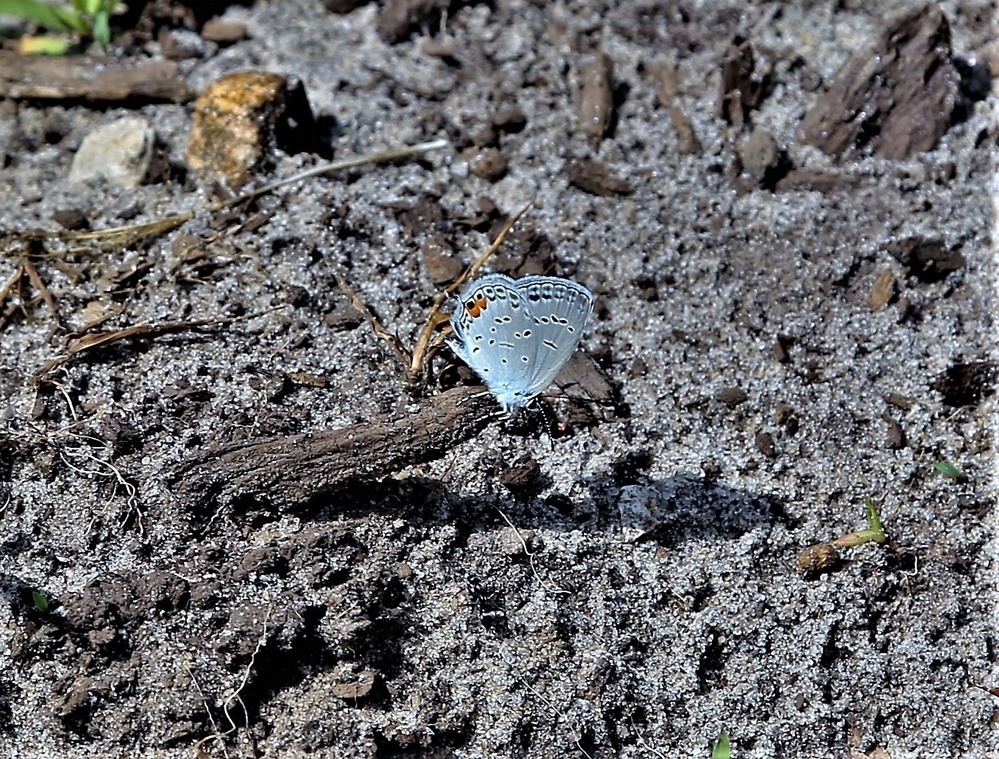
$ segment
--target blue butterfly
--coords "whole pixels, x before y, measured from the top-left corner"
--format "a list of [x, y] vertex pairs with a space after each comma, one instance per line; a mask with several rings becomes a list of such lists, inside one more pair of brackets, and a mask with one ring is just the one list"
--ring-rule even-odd
[[566, 279], [544, 276], [531, 276], [516, 280], [501, 274], [491, 274], [476, 280], [462, 297], [458, 312], [451, 317], [453, 336], [447, 340], [452, 351], [473, 369], [506, 412], [510, 412], [525, 405], [549, 386], [577, 348], [593, 305], [593, 295], [587, 288]]

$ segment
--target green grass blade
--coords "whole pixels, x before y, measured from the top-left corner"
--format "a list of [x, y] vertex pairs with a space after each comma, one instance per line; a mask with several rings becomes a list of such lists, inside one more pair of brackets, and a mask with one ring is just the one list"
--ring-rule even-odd
[[730, 759], [731, 754], [729, 736], [724, 732], [719, 735], [717, 741], [712, 751], [712, 759]]
[[0, 0], [0, 13], [10, 14], [31, 20], [52, 31], [67, 32], [73, 31], [84, 33], [88, 31], [89, 27], [83, 18], [75, 12], [62, 7], [40, 2], [36, 0]]
[[43, 594], [37, 591], [32, 591], [32, 596], [35, 607], [40, 611], [44, 613], [48, 611], [49, 605], [47, 600]]
[[100, 45], [102, 49], [106, 50], [111, 37], [109, 22], [109, 12], [106, 10], [101, 10], [94, 16], [94, 20], [92, 33], [95, 40]]
[[941, 472], [945, 476], [954, 479], [959, 479], [963, 478], [962, 472], [955, 466], [949, 462], [945, 461], [941, 461], [933, 464], [934, 468]]

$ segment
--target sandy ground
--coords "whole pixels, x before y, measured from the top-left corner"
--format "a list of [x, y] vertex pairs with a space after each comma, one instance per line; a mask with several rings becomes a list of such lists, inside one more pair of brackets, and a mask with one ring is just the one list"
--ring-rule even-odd
[[[723, 731], [739, 757], [997, 757], [996, 541], [994, 457], [996, 94], [975, 101], [932, 150], [894, 161], [855, 152], [837, 160], [799, 141], [800, 121], [851, 54], [873, 42], [883, 22], [914, 3], [542, 3], [514, 0], [453, 6], [443, 36], [437, 22], [392, 45], [378, 35], [375, 4], [338, 16], [305, 0], [230, 8], [224, 19], [247, 24], [249, 38], [187, 62], [194, 89], [244, 68], [299, 76], [339, 158], [445, 136], [452, 146], [422, 158], [320, 178], [281, 190], [223, 223], [204, 209], [213, 196], [184, 173], [132, 189], [66, 183], [73, 155], [90, 129], [130, 113], [147, 118], [169, 163], [182, 169], [192, 106], [151, 104], [125, 109], [20, 102], [1, 116], [0, 223], [6, 232], [55, 228], [55, 211], [81, 209], [95, 229], [196, 209], [183, 229], [124, 249], [47, 242], [32, 260], [58, 305], [58, 322], [42, 301], [18, 311], [0, 331], [0, 753], [4, 756], [209, 756], [706, 757]], [[177, 488], [170, 474], [215, 445], [380, 423], [415, 411], [395, 355], [347, 310], [333, 273], [341, 271], [392, 332], [412, 346], [437, 289], [427, 272], [428, 249], [442, 241], [466, 262], [489, 246], [485, 231], [534, 200], [492, 268], [515, 267], [525, 250], [539, 251], [599, 297], [583, 346], [620, 394], [616, 408], [551, 439], [537, 418], [494, 423], [434, 461], [288, 505], [255, 496], [227, 501]], [[718, 113], [721, 63], [737, 34], [752, 44], [759, 73], [772, 64], [772, 81], [746, 124], [729, 125]], [[794, 167], [837, 174], [829, 187], [773, 189], [739, 174], [736, 155], [754, 127], [766, 131]], [[110, 308], [120, 310], [101, 329], [261, 314], [252, 318], [123, 342], [77, 355], [43, 375], [47, 361], [66, 354], [69, 333]], [[602, 140], [580, 128], [581, 66], [598, 48], [613, 62], [614, 116]], [[994, 34], [991, 4], [943, 2], [956, 57], [981, 69]], [[839, 563], [803, 574], [795, 562], [802, 549], [866, 527], [866, 498], [878, 505], [890, 541], [842, 549]], [[677, 96], [700, 148], [688, 153], [657, 91], [657, 64], [676, 61]], [[569, 182], [572, 160], [598, 159], [631, 193], [596, 196]], [[961, 260], [937, 277], [892, 253], [935, 242]], [[470, 172], [485, 128], [508, 165], [497, 181]], [[279, 155], [271, 180], [315, 165], [314, 154]], [[24, 246], [11, 240], [0, 256], [0, 283], [12, 276]], [[491, 127], [497, 112], [516, 103], [525, 118], [516, 128]], [[554, 400], [555, 428], [564, 430], [568, 402]], [[205, 253], [193, 264], [178, 240], [194, 241]], [[878, 281], [891, 283], [884, 303], [870, 303]], [[270, 218], [252, 230], [237, 224], [262, 211]], [[947, 477], [933, 465], [947, 461], [965, 476]]]

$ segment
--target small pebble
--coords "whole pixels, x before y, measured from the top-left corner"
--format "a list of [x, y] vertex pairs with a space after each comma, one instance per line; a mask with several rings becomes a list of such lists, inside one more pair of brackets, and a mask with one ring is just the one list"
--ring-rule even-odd
[[496, 181], [504, 176], [507, 170], [507, 162], [498, 149], [494, 148], [486, 148], [480, 152], [470, 160], [469, 167], [472, 173], [480, 177], [489, 181]]
[[69, 183], [80, 184], [103, 179], [111, 184], [126, 187], [136, 187], [143, 181], [149, 168], [153, 153], [154, 133], [146, 120], [138, 117], [128, 116], [100, 126], [87, 134], [73, 159], [69, 174]]

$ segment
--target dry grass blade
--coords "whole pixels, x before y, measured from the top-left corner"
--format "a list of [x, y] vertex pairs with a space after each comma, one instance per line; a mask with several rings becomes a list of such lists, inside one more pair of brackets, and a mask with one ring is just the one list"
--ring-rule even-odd
[[58, 323], [59, 319], [55, 301], [52, 295], [38, 273], [36, 268], [26, 256], [21, 263], [24, 273], [26, 273], [32, 285], [39, 293], [51, 313], [54, 320]]
[[210, 320], [191, 321], [167, 323], [156, 325], [137, 325], [119, 330], [108, 332], [99, 332], [91, 333], [74, 340], [70, 343], [68, 351], [70, 355], [115, 343], [126, 339], [152, 336], [202, 327], [214, 323]]
[[[153, 221], [101, 230], [79, 231], [75, 232], [63, 231], [29, 230], [18, 235], [23, 239], [58, 239], [68, 241], [100, 241], [111, 244], [127, 245], [144, 238], [166, 233], [180, 226], [194, 217], [194, 212], [185, 212]], [[34, 258], [53, 257], [49, 255], [33, 255]]]
[[256, 189], [219, 203], [211, 210], [218, 210], [250, 200], [286, 185], [311, 177], [372, 163], [383, 163], [444, 148], [450, 144], [444, 139], [440, 139], [414, 145], [341, 160], [322, 165], [285, 179], [279, 180]]
[[4, 303], [12, 291], [20, 282], [25, 273], [23, 259], [18, 265], [11, 277], [0, 288], [0, 306]]
[[[0, 289], [0, 307], [4, 304], [15, 288], [19, 291], [26, 274], [22, 259], [13, 273]], [[0, 312], [0, 330], [3, 330], [16, 314], [20, 310], [25, 312], [25, 305], [23, 296], [15, 299]]]
[[386, 341], [398, 357], [404, 367], [408, 366], [410, 362], [410, 354], [397, 336], [387, 331], [375, 315], [360, 298], [343, 277], [334, 271], [333, 274], [338, 286], [347, 296], [354, 308], [358, 310], [364, 317], [378, 337]]
[[81, 352], [128, 339], [154, 336], [221, 325], [254, 318], [270, 313], [284, 307], [279, 307], [262, 312], [237, 317], [169, 322], [152, 325], [135, 325], [124, 329], [107, 332], [96, 332], [87, 334], [71, 342], [68, 351], [70, 356]]

